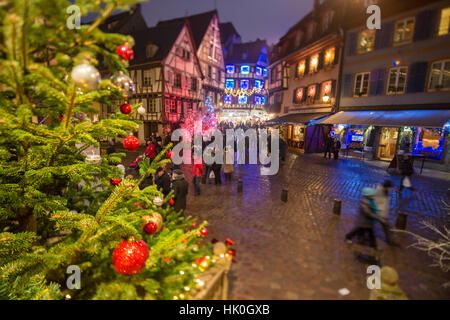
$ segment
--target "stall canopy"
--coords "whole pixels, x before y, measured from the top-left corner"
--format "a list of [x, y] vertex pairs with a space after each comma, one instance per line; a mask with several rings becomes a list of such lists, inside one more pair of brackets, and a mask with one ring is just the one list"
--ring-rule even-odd
[[311, 121], [319, 119], [329, 115], [329, 113], [297, 113], [295, 114], [289, 114], [272, 119], [267, 122], [272, 123], [291, 123], [306, 124]]
[[398, 127], [405, 126], [418, 127], [441, 128], [450, 120], [450, 110], [401, 110], [397, 111], [341, 111], [317, 122], [321, 124], [337, 124], [360, 125], [369, 125], [387, 127]]

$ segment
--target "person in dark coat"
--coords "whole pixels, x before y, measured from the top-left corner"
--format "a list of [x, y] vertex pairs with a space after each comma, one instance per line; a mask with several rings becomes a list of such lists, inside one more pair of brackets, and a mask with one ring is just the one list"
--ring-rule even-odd
[[[214, 162], [211, 166], [212, 171], [214, 172], [215, 180], [215, 184], [218, 185], [222, 184], [221, 177], [221, 172], [222, 164]], [[215, 152], [211, 154], [213, 157], [215, 156]]]
[[171, 184], [170, 178], [167, 172], [161, 167], [159, 168], [158, 168], [156, 172], [155, 183], [157, 187], [157, 189], [161, 191], [164, 195], [165, 198], [171, 191], [170, 186], [170, 182]]
[[335, 138], [334, 141], [332, 151], [333, 149], [334, 159], [334, 160], [338, 160], [339, 156], [340, 149], [341, 147], [341, 143], [338, 138]]
[[324, 159], [326, 159], [328, 153], [328, 159], [331, 159], [331, 152], [333, 144], [333, 140], [330, 133], [328, 133], [326, 138], [325, 141], [325, 148]]
[[279, 140], [279, 146], [280, 160], [284, 162], [286, 158], [287, 149], [287, 145], [285, 141], [280, 137]]
[[177, 213], [180, 210], [185, 210], [186, 208], [186, 197], [188, 193], [188, 183], [185, 179], [183, 172], [179, 169], [177, 169], [173, 171], [173, 177], [172, 188], [174, 191], [174, 209]]
[[415, 194], [417, 193], [417, 189], [415, 189], [412, 185], [409, 177], [414, 173], [413, 162], [413, 158], [407, 155], [400, 155], [398, 156], [399, 162], [399, 169], [401, 174], [400, 187], [398, 191], [396, 192], [400, 193], [400, 197], [402, 197], [404, 188], [410, 189]]
[[108, 155], [112, 153], [116, 153], [115, 143], [113, 139], [109, 140], [108, 145], [106, 149], [107, 156]]

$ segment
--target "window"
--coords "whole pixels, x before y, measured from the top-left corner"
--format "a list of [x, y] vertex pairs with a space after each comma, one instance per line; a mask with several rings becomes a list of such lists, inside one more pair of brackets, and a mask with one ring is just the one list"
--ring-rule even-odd
[[254, 80], [255, 82], [255, 87], [258, 91], [259, 90], [263, 89], [263, 81], [261, 80], [256, 79]]
[[297, 88], [294, 92], [294, 103], [299, 103], [303, 100], [304, 92], [304, 88]]
[[441, 14], [440, 22], [439, 27], [438, 36], [447, 35], [450, 33], [450, 7], [449, 7], [447, 8], [442, 9]]
[[176, 100], [172, 99], [170, 99], [170, 113], [177, 113], [177, 111]]
[[398, 44], [411, 41], [413, 36], [415, 18], [407, 18], [396, 23], [394, 33], [394, 43]]
[[146, 87], [150, 86], [151, 84], [150, 70], [144, 70], [143, 77], [143, 86]]
[[153, 44], [147, 44], [146, 47], [146, 58], [153, 58], [156, 53], [159, 47]]
[[312, 22], [308, 25], [307, 30], [306, 41], [307, 41], [311, 40], [313, 36], [315, 31], [315, 27], [316, 27], [314, 22]]
[[198, 87], [198, 79], [196, 78], [191, 78], [191, 90], [193, 91], [197, 91]]
[[245, 95], [240, 95], [238, 98], [238, 103], [241, 104], [247, 104], [247, 96]]
[[226, 90], [233, 90], [234, 88], [234, 79], [226, 79]]
[[444, 60], [442, 61], [438, 61], [433, 63], [431, 69], [430, 79], [429, 84], [429, 90], [450, 89], [450, 60]]
[[312, 73], [317, 72], [318, 66], [319, 55], [317, 54], [312, 56], [311, 56], [310, 60], [309, 73]]
[[266, 99], [265, 95], [264, 97], [263, 95], [261, 98], [261, 105], [265, 105]]
[[247, 79], [241, 79], [240, 82], [240, 89], [243, 90], [248, 90], [249, 88], [249, 80]]
[[255, 68], [255, 75], [260, 76], [262, 76], [262, 68], [257, 66]]
[[322, 18], [322, 32], [324, 32], [328, 29], [331, 24], [333, 16], [333, 12], [331, 11], [329, 12], [327, 12]]
[[302, 77], [304, 75], [305, 69], [305, 60], [300, 61], [297, 65], [297, 77]]
[[295, 47], [299, 47], [301, 43], [302, 37], [302, 32], [297, 32], [296, 36], [295, 37]]
[[227, 104], [231, 104], [232, 102], [232, 95], [225, 95], [224, 98], [224, 103]]
[[212, 79], [212, 67], [210, 66], [208, 66], [208, 71], [207, 75], [208, 73], [208, 78], [211, 79]]
[[358, 36], [357, 51], [359, 53], [363, 53], [372, 51], [374, 47], [375, 34], [375, 30], [373, 29], [371, 30], [365, 30], [360, 32]]
[[335, 57], [335, 47], [331, 47], [325, 51], [324, 60], [324, 64], [325, 66], [332, 65], [334, 63]]
[[226, 70], [227, 74], [234, 74], [235, 72], [235, 66], [233, 65], [228, 64], [227, 66], [226, 64]]
[[321, 86], [321, 97], [323, 98], [325, 96], [330, 96], [331, 94], [332, 86], [332, 82], [331, 80], [329, 81], [323, 82]]
[[185, 49], [181, 49], [181, 57], [186, 60], [189, 60], [190, 58], [190, 53], [189, 51]]
[[267, 68], [263, 68], [263, 76], [266, 77], [268, 76], [268, 69]]
[[316, 85], [310, 85], [307, 90], [307, 95], [308, 103], [310, 103], [314, 102], [315, 97], [316, 93]]
[[355, 78], [354, 95], [357, 96], [366, 96], [368, 95], [369, 77], [369, 72], [363, 72], [365, 73], [360, 73], [356, 74]]
[[179, 88], [181, 88], [181, 75], [182, 74], [179, 73], [175, 74], [174, 83], [174, 87]]
[[260, 96], [255, 96], [254, 99], [254, 104], [257, 105], [261, 105], [262, 103], [262, 97]]
[[155, 113], [156, 111], [156, 99], [148, 99], [147, 102], [147, 112], [150, 113]]
[[250, 66], [248, 65], [242, 65], [240, 69], [240, 73], [243, 74], [249, 74], [250, 72]]
[[220, 82], [221, 80], [221, 71], [218, 67], [217, 72], [217, 81]]
[[391, 68], [389, 72], [389, 77], [388, 81], [387, 94], [391, 94], [404, 93], [405, 91], [406, 83], [407, 71], [407, 67], [399, 67], [395, 68]]

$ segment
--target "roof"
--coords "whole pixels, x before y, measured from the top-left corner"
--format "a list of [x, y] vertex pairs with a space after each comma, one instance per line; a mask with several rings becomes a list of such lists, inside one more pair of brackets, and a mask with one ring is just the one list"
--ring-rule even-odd
[[179, 22], [187, 20], [189, 21], [192, 32], [194, 39], [196, 49], [198, 49], [214, 16], [219, 16], [216, 10], [206, 12], [202, 13], [185, 17], [162, 21], [158, 22], [157, 26], [161, 26]]
[[292, 114], [287, 114], [273, 119], [268, 121], [268, 122], [273, 123], [290, 123], [307, 124], [311, 121], [319, 119], [328, 115], [330, 114], [328, 113], [294, 113]]
[[[141, 5], [139, 4], [135, 4], [137, 5], [132, 6], [129, 11], [126, 11], [120, 12], [116, 14], [110, 15], [99, 27], [102, 31], [107, 32], [115, 32], [120, 31], [121, 27], [125, 25], [137, 17], [135, 16], [141, 14]], [[116, 23], [113, 27], [113, 29], [109, 30], [106, 29], [107, 25], [114, 23], [115, 21]], [[95, 19], [94, 20], [92, 16], [88, 18], [93, 20], [88, 23], [92, 23]]]
[[226, 63], [258, 63], [262, 49], [268, 45], [265, 40], [258, 39], [253, 42], [241, 43], [235, 44], [230, 54], [226, 58]]
[[[184, 26], [187, 23], [183, 20], [181, 21], [175, 21], [169, 24], [152, 27], [132, 34], [135, 40], [134, 54], [134, 58], [131, 62], [131, 65], [135, 64], [160, 61], [166, 58], [173, 46]], [[154, 56], [150, 58], [146, 58], [146, 46], [151, 43], [159, 47]]]
[[241, 37], [239, 33], [237, 31], [234, 26], [231, 22], [228, 22], [224, 23], [220, 23], [219, 26], [221, 38], [222, 45], [223, 44], [228, 40], [228, 38], [234, 34], [236, 34], [239, 38]]

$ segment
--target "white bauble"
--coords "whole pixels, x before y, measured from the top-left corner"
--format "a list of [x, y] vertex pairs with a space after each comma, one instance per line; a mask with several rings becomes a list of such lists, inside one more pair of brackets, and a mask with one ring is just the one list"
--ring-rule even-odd
[[123, 94], [128, 95], [129, 95], [133, 94], [135, 90], [135, 86], [131, 78], [123, 73], [122, 71], [117, 72], [119, 73], [114, 74], [111, 78], [112, 83], [119, 87], [123, 93]]
[[156, 196], [153, 200], [153, 204], [157, 206], [162, 206], [162, 205], [164, 201], [164, 199], [162, 197], [158, 196]]
[[137, 110], [138, 114], [143, 115], [146, 113], [146, 109], [142, 106], [138, 107]]
[[99, 71], [93, 66], [85, 62], [74, 67], [71, 73], [71, 76], [76, 86], [85, 90], [96, 90], [100, 82], [101, 78]]

